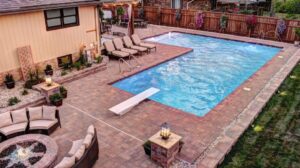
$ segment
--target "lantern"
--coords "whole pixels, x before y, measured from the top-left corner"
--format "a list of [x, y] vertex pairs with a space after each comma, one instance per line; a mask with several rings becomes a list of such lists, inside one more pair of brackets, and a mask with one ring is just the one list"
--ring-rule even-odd
[[45, 77], [45, 82], [47, 86], [51, 86], [52, 84], [52, 78], [50, 76], [46, 76], [48, 77]]
[[170, 136], [171, 135], [170, 128], [168, 124], [168, 122], [167, 124], [166, 122], [162, 124], [161, 127], [160, 136], [163, 138], [161, 139], [167, 140]]

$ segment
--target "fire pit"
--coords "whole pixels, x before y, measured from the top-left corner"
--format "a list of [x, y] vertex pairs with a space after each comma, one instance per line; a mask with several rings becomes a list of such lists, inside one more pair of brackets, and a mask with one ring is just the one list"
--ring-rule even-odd
[[19, 167], [17, 168], [37, 167], [41, 168], [46, 167], [52, 167], [56, 159], [58, 147], [55, 141], [51, 137], [43, 135], [35, 134], [29, 134], [10, 139], [0, 144], [0, 167], [2, 168]]

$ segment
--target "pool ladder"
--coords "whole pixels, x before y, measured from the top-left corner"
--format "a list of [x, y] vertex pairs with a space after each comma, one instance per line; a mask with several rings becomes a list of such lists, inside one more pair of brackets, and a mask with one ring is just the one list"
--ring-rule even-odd
[[[118, 60], [119, 66], [119, 73], [123, 73], [124, 71], [123, 72], [122, 67], [121, 65], [123, 64], [127, 65], [128, 69], [129, 67], [129, 71], [130, 71], [135, 68], [138, 67], [140, 67], [142, 65], [135, 56], [131, 55], [130, 54], [129, 59], [127, 62], [125, 59], [121, 58]], [[137, 65], [136, 66], [132, 66], [132, 60], [133, 60], [135, 61]]]

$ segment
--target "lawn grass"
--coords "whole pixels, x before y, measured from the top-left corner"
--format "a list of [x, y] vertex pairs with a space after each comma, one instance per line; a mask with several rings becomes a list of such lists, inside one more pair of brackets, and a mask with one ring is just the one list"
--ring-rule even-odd
[[273, 168], [299, 168], [300, 166], [300, 64], [298, 64], [287, 79], [283, 83], [276, 94], [272, 97], [251, 127], [247, 129], [220, 166], [222, 168]]

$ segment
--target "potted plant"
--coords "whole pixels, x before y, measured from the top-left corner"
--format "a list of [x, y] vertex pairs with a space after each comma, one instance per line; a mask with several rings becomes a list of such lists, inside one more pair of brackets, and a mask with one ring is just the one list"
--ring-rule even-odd
[[248, 36], [250, 37], [255, 28], [257, 24], [257, 17], [254, 15], [250, 15], [252, 16], [247, 16], [246, 21], [248, 32]]
[[12, 75], [8, 73], [5, 77], [5, 81], [4, 82], [7, 88], [10, 89], [14, 88], [15, 86], [15, 81]]
[[53, 70], [51, 65], [47, 64], [45, 70], [44, 71], [46, 75], [48, 75], [52, 76], [53, 74]]
[[68, 92], [66, 88], [63, 86], [61, 86], [60, 89], [60, 93], [63, 98], [67, 98], [67, 92]]
[[117, 15], [119, 23], [120, 24], [121, 23], [121, 19], [125, 12], [123, 7], [118, 7], [117, 10]]
[[295, 29], [296, 39], [299, 39], [295, 41], [295, 46], [299, 46], [300, 42], [300, 28], [297, 28]]
[[52, 104], [58, 107], [59, 106], [61, 106], [63, 102], [63, 98], [62, 98], [61, 94], [57, 93], [54, 94], [49, 96], [49, 97], [51, 104]]
[[146, 141], [143, 145], [144, 149], [146, 155], [151, 156], [151, 145], [150, 141]]
[[103, 59], [103, 56], [102, 55], [98, 55], [95, 59], [97, 64], [98, 64], [102, 63]]

